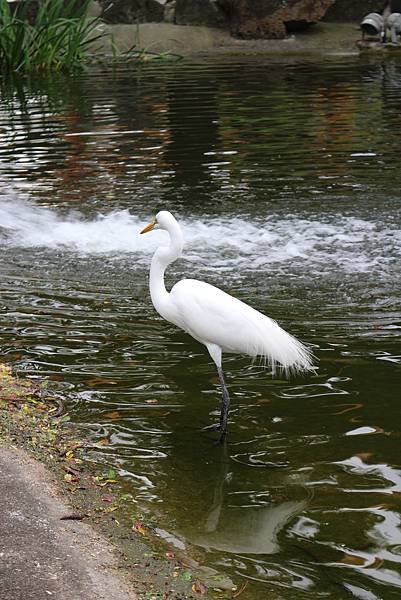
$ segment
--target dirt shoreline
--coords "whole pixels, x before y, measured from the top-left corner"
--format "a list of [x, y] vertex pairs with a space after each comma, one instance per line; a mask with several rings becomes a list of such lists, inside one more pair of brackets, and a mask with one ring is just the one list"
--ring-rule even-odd
[[136, 600], [139, 596], [134, 592], [135, 584], [121, 569], [121, 559], [114, 548], [88, 524], [80, 520], [67, 519], [73, 512], [61, 496], [56, 483], [42, 464], [28, 456], [27, 452], [16, 448], [0, 446], [0, 483], [2, 491], [2, 518], [0, 522], [0, 600], [38, 600], [48, 596], [63, 600], [91, 600], [95, 597], [99, 600]]
[[70, 423], [67, 414], [61, 411], [64, 402], [58, 393], [48, 388], [45, 381], [40, 383], [13, 377], [10, 367], [0, 364], [0, 484], [2, 491], [2, 518], [0, 522], [0, 600], [35, 600], [53, 596], [59, 600], [104, 600], [192, 600], [196, 598], [232, 598], [237, 589], [230, 580], [207, 568], [161, 539], [152, 523], [146, 523], [131, 495], [122, 493], [116, 474], [110, 469], [103, 473], [94, 473], [85, 459], [88, 444]]
[[362, 38], [358, 23], [330, 23], [320, 22], [307, 30], [280, 40], [263, 39], [255, 40], [246, 40], [232, 37], [228, 31], [204, 27], [175, 25], [166, 23], [147, 23], [136, 25], [123, 24], [111, 25], [103, 24], [99, 25], [99, 30], [106, 34], [104, 38], [96, 42], [90, 50], [95, 54], [112, 54], [112, 38], [115, 47], [120, 52], [126, 52], [135, 45], [135, 49], [142, 49], [157, 53], [172, 52], [184, 57], [204, 56], [208, 58], [237, 55], [253, 55], [257, 54], [270, 55], [310, 54], [316, 56], [329, 56], [358, 55], [359, 51], [356, 43]]

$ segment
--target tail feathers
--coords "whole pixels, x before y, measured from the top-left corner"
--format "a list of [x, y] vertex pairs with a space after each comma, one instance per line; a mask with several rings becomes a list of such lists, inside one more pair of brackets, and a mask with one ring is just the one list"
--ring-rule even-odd
[[294, 374], [305, 371], [313, 370], [313, 355], [311, 350], [296, 338], [288, 333], [283, 329], [273, 320], [268, 317], [264, 316], [263, 322], [258, 318], [258, 334], [252, 342], [248, 352], [251, 356], [261, 356], [267, 364], [271, 367], [273, 372], [278, 368], [283, 370], [286, 375]]

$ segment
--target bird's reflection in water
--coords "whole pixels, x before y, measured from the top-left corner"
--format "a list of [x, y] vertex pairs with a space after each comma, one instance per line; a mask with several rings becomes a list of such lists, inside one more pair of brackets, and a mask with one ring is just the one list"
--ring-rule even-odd
[[307, 503], [306, 499], [286, 500], [279, 503], [273, 501], [267, 502], [265, 497], [262, 503], [234, 505], [230, 502], [230, 485], [232, 474], [229, 470], [230, 461], [225, 443], [222, 449], [221, 468], [213, 490], [213, 496], [210, 508], [198, 521], [187, 524], [184, 530], [179, 531], [179, 534], [192, 544], [200, 546], [208, 550], [212, 549], [239, 554], [271, 554], [279, 551], [278, 534], [290, 520], [304, 509]]

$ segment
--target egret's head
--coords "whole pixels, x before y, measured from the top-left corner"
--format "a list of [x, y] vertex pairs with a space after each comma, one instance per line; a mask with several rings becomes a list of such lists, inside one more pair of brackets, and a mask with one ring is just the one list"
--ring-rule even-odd
[[140, 233], [143, 234], [153, 230], [157, 228], [164, 229], [168, 230], [170, 224], [175, 221], [174, 217], [170, 212], [166, 211], [161, 211], [157, 213], [157, 214], [154, 220], [145, 227]]

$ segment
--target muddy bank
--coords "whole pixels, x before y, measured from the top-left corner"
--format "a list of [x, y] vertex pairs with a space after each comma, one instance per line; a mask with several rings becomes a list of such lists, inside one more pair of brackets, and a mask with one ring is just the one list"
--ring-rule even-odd
[[232, 37], [229, 32], [219, 29], [197, 26], [181, 26], [165, 23], [145, 23], [136, 25], [126, 24], [109, 25], [105, 24], [99, 25], [100, 30], [107, 34], [103, 39], [96, 42], [91, 51], [100, 54], [112, 54], [112, 46], [120, 52], [125, 52], [133, 47], [147, 50], [158, 53], [169, 52], [176, 53], [185, 57], [203, 55], [211, 57], [218, 56], [244, 54], [283, 54], [306, 53], [317, 55], [331, 55], [358, 54], [357, 42], [361, 37], [358, 24], [342, 23], [329, 23], [321, 22], [305, 31], [280, 40], [261, 39], [257, 40], [245, 40]]
[[[0, 574], [6, 583], [0, 591], [0, 600], [23, 600], [55, 596], [63, 600], [90, 599], [94, 598], [115, 600], [156, 599], [230, 598], [237, 592], [234, 584], [211, 569], [205, 568], [194, 559], [184, 555], [161, 539], [156, 524], [142, 516], [131, 494], [124, 494], [113, 469], [97, 474], [85, 463], [85, 454], [91, 446], [90, 440], [85, 440], [70, 423], [62, 396], [47, 387], [46, 382], [39, 383], [13, 377], [9, 367], [0, 364], [0, 481], [3, 502], [2, 521], [0, 525]], [[120, 513], [130, 514], [129, 522], [120, 518]]]

